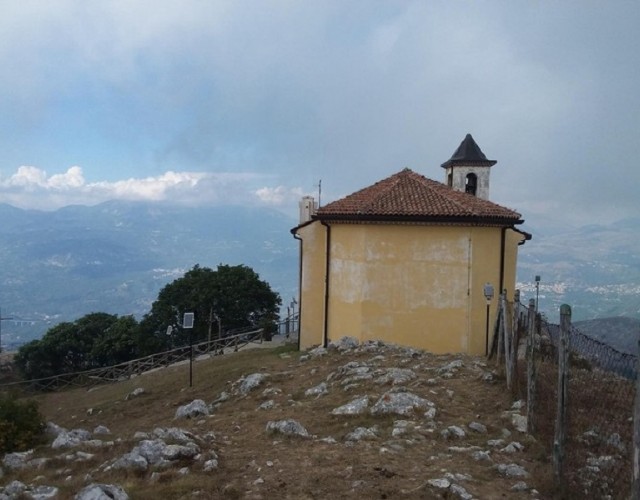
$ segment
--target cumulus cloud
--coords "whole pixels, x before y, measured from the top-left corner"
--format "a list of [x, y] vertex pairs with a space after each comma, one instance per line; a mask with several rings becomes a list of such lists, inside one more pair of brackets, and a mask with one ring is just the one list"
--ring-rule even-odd
[[259, 200], [268, 205], [280, 206], [298, 201], [303, 196], [309, 193], [304, 193], [300, 187], [290, 188], [281, 185], [274, 187], [263, 187], [256, 190], [255, 193]]
[[289, 188], [280, 185], [275, 187], [265, 186], [256, 189], [256, 184], [265, 182], [265, 176], [253, 173], [237, 173], [183, 172], [169, 171], [157, 176], [141, 178], [131, 178], [113, 181], [86, 182], [81, 167], [75, 166], [60, 174], [48, 175], [45, 170], [32, 166], [20, 166], [15, 173], [5, 178], [0, 178], [0, 201], [22, 208], [31, 208], [49, 210], [72, 204], [92, 205], [110, 200], [168, 202], [195, 206], [223, 204], [262, 204], [272, 206], [282, 206], [297, 201], [303, 191], [299, 188]]
[[[637, 54], [639, 2], [627, 2], [610, 9], [587, 9], [579, 2], [505, 2], [490, 0], [480, 3], [404, 1], [372, 4], [366, 0], [310, 2], [262, 1], [143, 0], [102, 2], [25, 0], [5, 3], [0, 21], [0, 63], [4, 70], [0, 103], [0, 167], [14, 169], [18, 165], [83, 165], [85, 171], [71, 169], [57, 177], [24, 166], [12, 176], [13, 189], [46, 191], [48, 197], [106, 192], [143, 199], [184, 198], [196, 192], [212, 201], [257, 199], [261, 203], [288, 203], [291, 187], [230, 178], [225, 173], [250, 172], [273, 175], [309, 190], [322, 177], [327, 200], [362, 188], [407, 166], [437, 180], [441, 178], [440, 165], [470, 131], [486, 154], [500, 162], [492, 175], [492, 197], [515, 208], [535, 205], [545, 211], [572, 212], [589, 221], [611, 210], [611, 219], [639, 213], [640, 201], [634, 189], [640, 182], [640, 170], [633, 165], [640, 107]], [[168, 171], [217, 172], [192, 181], [163, 178]], [[90, 182], [100, 178], [108, 164], [111, 183]]]

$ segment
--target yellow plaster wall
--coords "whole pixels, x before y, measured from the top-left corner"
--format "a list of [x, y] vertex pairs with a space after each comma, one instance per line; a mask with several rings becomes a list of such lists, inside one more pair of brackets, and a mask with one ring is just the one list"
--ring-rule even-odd
[[[498, 301], [502, 228], [400, 225], [384, 224], [332, 224], [330, 255], [328, 341], [336, 340], [348, 334], [362, 340], [379, 339], [424, 349], [437, 353], [458, 352], [481, 354], [485, 352], [486, 330], [486, 303], [482, 287], [487, 281], [493, 284], [496, 294], [490, 306], [490, 336], [492, 335]], [[316, 222], [297, 231], [303, 239], [303, 254], [301, 304], [301, 348], [322, 344], [324, 331], [324, 287], [326, 228]], [[505, 236], [505, 286], [512, 297], [515, 284], [515, 268], [518, 242], [522, 235], [507, 229]]]
[[318, 221], [298, 229], [297, 233], [302, 239], [302, 254], [300, 302], [300, 349], [306, 349], [315, 345], [322, 345], [323, 341], [324, 323], [325, 262], [326, 237], [325, 228]]
[[345, 335], [355, 336], [361, 340], [380, 339], [430, 350], [434, 352], [468, 352], [468, 307], [467, 290], [470, 277], [470, 264], [471, 252], [467, 228], [402, 225], [368, 225], [334, 224], [332, 230], [329, 313], [329, 340], [335, 340]]

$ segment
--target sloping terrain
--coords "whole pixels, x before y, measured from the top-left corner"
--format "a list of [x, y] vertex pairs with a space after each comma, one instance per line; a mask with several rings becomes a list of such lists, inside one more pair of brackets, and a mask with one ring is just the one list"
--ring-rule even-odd
[[[57, 429], [57, 448], [52, 448], [51, 441], [22, 459], [23, 468], [8, 467], [5, 456], [3, 485], [18, 480], [31, 488], [46, 486], [58, 488], [57, 498], [71, 498], [89, 483], [118, 484], [132, 499], [178, 498], [531, 498], [535, 487], [543, 498], [549, 498], [549, 462], [540, 444], [514, 427], [523, 423], [503, 383], [482, 358], [459, 355], [439, 356], [411, 349], [373, 343], [357, 346], [345, 341], [336, 348], [299, 353], [291, 346], [251, 350], [195, 362], [193, 387], [188, 387], [188, 365], [173, 366], [116, 384], [37, 396], [46, 419], [67, 429], [85, 429], [90, 434], [63, 442], [69, 434]], [[162, 459], [153, 458], [144, 447], [162, 446]], [[192, 414], [192, 418], [175, 418], [177, 413]]]

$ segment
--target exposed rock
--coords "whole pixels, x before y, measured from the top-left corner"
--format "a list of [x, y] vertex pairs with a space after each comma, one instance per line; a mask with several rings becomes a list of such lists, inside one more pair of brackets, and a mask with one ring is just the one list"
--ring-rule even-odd
[[522, 400], [518, 400], [513, 403], [511, 407], [512, 410], [516, 410], [518, 411], [526, 407], [526, 403]]
[[45, 431], [47, 435], [54, 438], [58, 436], [61, 432], [66, 432], [67, 430], [51, 421], [47, 421]]
[[473, 479], [471, 475], [467, 474], [459, 473], [450, 473], [448, 472], [444, 474], [446, 478], [453, 482], [455, 481], [459, 482], [464, 481], [470, 481]]
[[182, 459], [193, 459], [200, 451], [199, 447], [193, 443], [186, 445], [170, 444], [165, 447], [162, 453], [163, 458], [170, 461]]
[[498, 447], [504, 445], [504, 439], [492, 439], [494, 440], [489, 440], [487, 441], [487, 445], [491, 447]]
[[152, 434], [156, 437], [163, 440], [168, 441], [172, 441], [177, 442], [183, 444], [189, 444], [195, 442], [197, 439], [195, 435], [190, 432], [180, 428], [176, 427], [171, 427], [167, 428], [155, 428]]
[[499, 473], [504, 476], [509, 477], [526, 477], [530, 474], [521, 466], [512, 462], [511, 464], [498, 464], [495, 466]]
[[609, 437], [606, 442], [606, 444], [614, 448], [618, 451], [623, 453], [626, 451], [626, 447], [618, 433], [614, 433], [609, 436]]
[[211, 404], [211, 406], [216, 406], [230, 399], [230, 395], [226, 391], [222, 391], [219, 395]]
[[370, 428], [358, 427], [351, 432], [346, 435], [344, 439], [346, 441], [356, 441], [377, 439], [378, 435], [377, 434], [378, 431], [377, 426], [374, 426]]
[[455, 495], [459, 498], [460, 498], [464, 500], [469, 500], [473, 499], [473, 497], [470, 493], [469, 494], [465, 488], [459, 485], [455, 484], [451, 484], [449, 490]]
[[326, 382], [321, 382], [321, 383], [315, 386], [310, 388], [305, 391], [305, 396], [309, 397], [310, 396], [320, 396], [327, 393], [327, 386]]
[[204, 462], [203, 467], [203, 471], [206, 472], [210, 472], [217, 469], [219, 464], [217, 458], [213, 458], [215, 459], [210, 459]]
[[488, 383], [494, 383], [497, 379], [497, 375], [494, 371], [490, 371], [488, 372], [484, 372], [482, 375], [482, 380]]
[[44, 485], [40, 485], [31, 489], [28, 493], [30, 497], [34, 500], [43, 500], [50, 499], [58, 497], [59, 490], [57, 487]]
[[305, 438], [310, 437], [310, 435], [304, 426], [295, 420], [291, 419], [285, 419], [287, 420], [273, 421], [269, 421], [266, 426], [266, 431], [270, 433], [278, 433], [289, 436], [296, 436]]
[[511, 419], [512, 426], [518, 431], [522, 433], [527, 433], [527, 417], [519, 414], [512, 414]]
[[341, 351], [345, 351], [358, 348], [359, 346], [359, 341], [356, 337], [344, 336], [335, 342], [331, 342], [329, 345], [330, 348], [335, 348]]
[[423, 415], [425, 419], [432, 420], [435, 418], [437, 412], [435, 406], [434, 407], [430, 407]]
[[432, 402], [414, 394], [409, 392], [396, 392], [392, 390], [385, 393], [380, 398], [370, 410], [372, 415], [395, 414], [405, 416], [410, 416], [414, 414], [415, 410], [426, 410], [430, 407], [435, 406]]
[[461, 439], [466, 437], [466, 433], [460, 426], [452, 425], [441, 431], [441, 435], [446, 439], [455, 438]]
[[96, 427], [93, 432], [94, 435], [106, 435], [111, 434], [111, 432], [106, 426], [100, 425]]
[[308, 356], [312, 358], [314, 358], [326, 355], [328, 351], [327, 350], [327, 349], [321, 346], [319, 346], [313, 349], [312, 349], [308, 352]]
[[19, 452], [9, 453], [4, 456], [2, 463], [5, 468], [10, 471], [13, 470], [19, 470], [25, 468], [31, 459], [33, 455], [33, 450], [29, 450], [24, 452]]
[[516, 441], [515, 441], [513, 442], [512, 442], [508, 445], [500, 450], [501, 452], [506, 453], [513, 453], [524, 450], [524, 446], [520, 443]]
[[109, 484], [99, 484], [93, 483], [82, 489], [74, 498], [74, 500], [128, 500], [129, 498], [125, 491], [120, 486]]
[[120, 470], [146, 471], [149, 465], [148, 461], [144, 457], [137, 453], [130, 452], [123, 455], [114, 462], [109, 469]]
[[365, 395], [366, 396], [361, 396], [340, 407], [333, 409], [331, 413], [334, 415], [353, 415], [362, 414], [367, 408], [369, 404], [369, 397]]
[[407, 433], [410, 429], [414, 427], [413, 422], [405, 420], [394, 420], [394, 426], [392, 432], [392, 437], [399, 437]]
[[431, 479], [426, 482], [433, 487], [440, 489], [447, 489], [451, 486], [451, 482], [448, 479], [444, 478], [434, 478], [436, 479]]
[[605, 470], [610, 468], [615, 465], [615, 460], [613, 456], [605, 455], [607, 456], [591, 457], [587, 459], [587, 464], [593, 467], [597, 467], [601, 470]]
[[475, 421], [468, 424], [467, 427], [475, 432], [484, 434], [488, 432], [486, 426], [478, 422], [475, 422]]
[[259, 387], [266, 379], [268, 376], [267, 374], [258, 372], [246, 376], [239, 379], [234, 385], [235, 392], [241, 395], [245, 395]]
[[477, 461], [491, 461], [490, 452], [488, 451], [479, 450], [472, 453], [472, 458]]
[[66, 448], [78, 446], [81, 443], [87, 441], [91, 437], [90, 433], [86, 430], [82, 429], [74, 429], [70, 431], [61, 431], [53, 442], [51, 446], [54, 449]]
[[209, 416], [209, 411], [208, 407], [204, 401], [200, 399], [197, 399], [186, 405], [180, 406], [177, 410], [174, 418], [178, 419], [187, 418], [194, 418], [200, 416]]
[[17, 498], [24, 493], [27, 489], [26, 485], [20, 481], [14, 480], [6, 486], [5, 485], [4, 492], [7, 496], [8, 494], [8, 498]]
[[519, 491], [517, 492], [527, 491], [529, 488], [526, 482], [522, 481], [517, 481], [511, 488], [512, 491]]
[[375, 379], [375, 383], [382, 385], [390, 384], [395, 385], [406, 384], [406, 383], [415, 379], [416, 375], [414, 371], [410, 369], [398, 368], [389, 368], [384, 374]]
[[165, 459], [164, 455], [167, 445], [162, 439], [157, 439], [153, 440], [142, 440], [130, 453], [139, 455], [145, 458], [149, 464], [156, 465], [164, 465]]
[[125, 400], [127, 400], [138, 397], [146, 393], [145, 389], [141, 387], [138, 387], [128, 394], [125, 398]]
[[259, 410], [265, 410], [272, 409], [274, 406], [275, 408], [275, 401], [273, 400], [267, 400], [260, 404], [258, 407]]
[[449, 378], [455, 373], [462, 367], [464, 366], [462, 360], [456, 359], [444, 365], [437, 369], [437, 373], [445, 378]]
[[282, 390], [276, 387], [267, 387], [262, 391], [261, 395], [264, 397], [274, 396], [282, 394]]

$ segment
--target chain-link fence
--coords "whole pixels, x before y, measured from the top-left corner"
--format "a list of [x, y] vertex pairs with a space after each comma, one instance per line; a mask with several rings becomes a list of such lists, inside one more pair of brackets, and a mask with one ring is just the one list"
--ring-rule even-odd
[[[554, 324], [517, 302], [508, 304], [503, 298], [507, 313], [500, 316], [508, 318], [533, 314], [533, 319], [527, 318], [519, 323], [512, 322], [513, 330], [510, 334], [508, 324], [505, 332], [521, 345], [513, 350], [518, 354], [512, 389], [516, 396], [526, 400], [530, 393], [529, 429], [537, 439], [547, 447], [551, 457], [550, 466], [556, 467], [556, 461], [561, 460], [561, 467], [556, 471], [558, 497], [567, 498], [630, 498], [633, 479], [633, 452], [634, 401], [636, 390], [637, 356], [621, 352], [582, 333], [570, 323], [570, 316], [562, 331], [559, 324]], [[563, 334], [568, 351], [566, 368], [567, 392], [557, 390], [560, 385], [559, 371], [563, 371], [561, 338]], [[565, 437], [559, 439], [558, 428], [563, 425]], [[529, 353], [524, 347], [529, 341], [532, 337], [532, 348]], [[564, 441], [564, 449], [558, 454], [559, 441]], [[559, 416], [564, 410], [566, 417]]]

